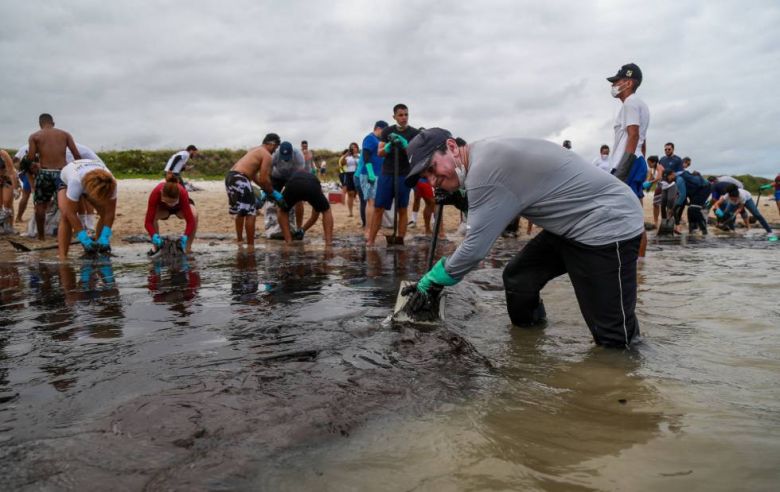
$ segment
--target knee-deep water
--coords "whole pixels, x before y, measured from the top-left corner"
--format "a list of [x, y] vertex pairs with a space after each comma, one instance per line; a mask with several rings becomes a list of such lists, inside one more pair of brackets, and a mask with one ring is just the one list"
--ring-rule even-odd
[[[254, 255], [237, 252], [231, 244], [201, 244], [193, 258], [174, 262], [150, 262], [140, 247], [118, 247], [111, 260], [58, 263], [52, 253], [24, 253], [0, 264], [0, 477], [3, 489], [416, 490], [777, 490], [780, 465], [780, 255], [776, 246], [753, 236], [653, 243], [639, 269], [638, 313], [643, 340], [630, 350], [608, 350], [594, 346], [567, 278], [555, 279], [543, 291], [549, 322], [545, 329], [512, 329], [506, 314], [500, 269], [525, 242], [501, 238], [480, 268], [447, 293], [445, 325], [429, 333], [387, 324], [401, 279], [415, 279], [424, 271], [428, 243], [420, 239], [400, 248], [366, 250], [356, 241], [343, 240], [327, 251], [315, 242], [289, 248], [262, 244]], [[450, 253], [457, 243], [445, 241], [439, 254]]]

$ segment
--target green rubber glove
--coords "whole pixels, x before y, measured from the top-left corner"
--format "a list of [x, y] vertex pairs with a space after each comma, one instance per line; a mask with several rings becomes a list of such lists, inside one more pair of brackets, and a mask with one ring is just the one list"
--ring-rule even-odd
[[374, 174], [373, 165], [371, 164], [367, 166], [367, 174], [368, 178], [367, 178], [369, 183], [372, 184], [376, 182], [376, 175]]
[[392, 148], [392, 142], [389, 142], [385, 144], [384, 149], [385, 154], [389, 154], [391, 152]]
[[442, 257], [433, 267], [432, 269], [423, 276], [417, 284], [417, 290], [424, 293], [428, 293], [428, 290], [435, 284], [442, 286], [451, 286], [456, 284], [460, 281], [453, 278], [446, 272], [445, 267], [446, 257]]
[[768, 190], [773, 188], [773, 184], [772, 183], [768, 183], [768, 184], [763, 185], [759, 187], [759, 190]]
[[408, 141], [402, 136], [396, 133], [391, 133], [389, 137], [391, 142], [399, 146], [403, 149], [406, 149], [408, 146]]

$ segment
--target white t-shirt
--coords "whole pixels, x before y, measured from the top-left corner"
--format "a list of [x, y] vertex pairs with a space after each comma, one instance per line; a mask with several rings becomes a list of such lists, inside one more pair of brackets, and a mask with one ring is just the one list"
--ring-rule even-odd
[[[100, 158], [93, 150], [86, 146], [78, 143], [75, 144], [80, 155], [82, 160], [96, 160], [102, 163], [103, 162]], [[74, 157], [71, 152], [70, 149], [66, 149], [66, 164], [75, 161]]]
[[15, 155], [14, 158], [19, 160], [23, 159], [26, 156], [29, 146], [26, 144], [19, 148], [19, 149]]
[[593, 161], [593, 165], [606, 172], [611, 174], [612, 168], [612, 164], [609, 155], [604, 157], [600, 153], [600, 155], [596, 157]]
[[613, 168], [617, 166], [625, 152], [628, 137], [627, 126], [639, 125], [639, 139], [634, 153], [637, 157], [642, 156], [642, 146], [645, 141], [650, 118], [648, 107], [635, 93], [626, 98], [621, 105], [613, 124], [615, 135], [615, 143], [613, 147], [611, 157]]
[[[82, 159], [96, 160], [102, 162], [103, 162], [97, 154], [90, 148], [84, 145], [75, 142], [77, 149], [80, 154]], [[29, 146], [24, 144], [17, 152], [14, 157], [20, 160], [26, 156]], [[66, 163], [74, 162], [74, 157], [69, 149], [66, 148]]]
[[[82, 159], [71, 162], [63, 167], [60, 174], [60, 178], [66, 187], [66, 197], [72, 201], [78, 201], [83, 194], [83, 189], [82, 182], [85, 175], [92, 171], [100, 169], [110, 172], [103, 162], [98, 160]], [[116, 189], [112, 198], [117, 199]]]
[[345, 172], [349, 173], [351, 172], [355, 172], [357, 168], [358, 160], [358, 159], [350, 155], [346, 157], [345, 161], [346, 165], [345, 168]]
[[181, 173], [190, 157], [189, 151], [184, 150], [174, 154], [168, 161], [165, 167], [164, 172], [171, 172], [175, 174], [179, 174]]
[[746, 190], [742, 189], [738, 189], [739, 195], [738, 202], [736, 202], [740, 205], [744, 205], [745, 204], [747, 200], [752, 199], [752, 195]]

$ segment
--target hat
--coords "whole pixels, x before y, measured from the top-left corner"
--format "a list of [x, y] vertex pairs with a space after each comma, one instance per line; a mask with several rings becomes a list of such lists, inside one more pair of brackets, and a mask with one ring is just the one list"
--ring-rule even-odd
[[448, 139], [453, 139], [452, 135], [448, 130], [440, 128], [430, 128], [422, 131], [410, 141], [406, 149], [410, 165], [410, 170], [404, 183], [409, 187], [413, 187], [416, 183], [420, 175], [426, 168], [429, 164], [430, 157], [436, 150], [442, 148]]
[[374, 128], [378, 128], [383, 129], [389, 126], [387, 122], [383, 120], [379, 120], [375, 122]]
[[612, 83], [624, 78], [636, 80], [637, 82], [637, 87], [641, 84], [642, 80], [642, 73], [640, 69], [637, 65], [633, 63], [629, 63], [621, 67], [615, 75], [606, 79], [607, 80]]
[[287, 161], [291, 160], [293, 153], [293, 147], [291, 143], [287, 141], [281, 143], [279, 150], [280, 156], [282, 160]]

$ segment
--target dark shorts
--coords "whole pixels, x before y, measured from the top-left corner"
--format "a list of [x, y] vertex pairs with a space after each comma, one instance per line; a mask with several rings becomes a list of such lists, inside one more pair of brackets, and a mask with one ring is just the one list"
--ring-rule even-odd
[[225, 186], [228, 197], [229, 207], [229, 215], [247, 216], [248, 215], [255, 216], [257, 208], [255, 196], [250, 179], [245, 175], [236, 171], [229, 171], [226, 176], [225, 181]]
[[352, 191], [352, 192], [356, 191], [356, 188], [354, 178], [355, 173], [353, 172], [346, 172], [348, 173], [344, 173], [344, 183], [343, 183], [346, 187], [348, 191]]
[[287, 179], [272, 176], [271, 179], [273, 189], [280, 192], [282, 191], [287, 181]]
[[[375, 207], [387, 210], [390, 209], [393, 203], [395, 194], [394, 185], [394, 177], [391, 175], [379, 175], [377, 183], [377, 188], [375, 202]], [[405, 176], [398, 176], [398, 187], [399, 193], [397, 205], [399, 209], [407, 208], [408, 206], [411, 189], [405, 185]]]
[[289, 212], [298, 202], [304, 201], [310, 204], [316, 211], [321, 213], [330, 209], [330, 205], [322, 190], [320, 181], [312, 174], [301, 172], [293, 175], [288, 181], [282, 193], [283, 198], [286, 204], [285, 212]]
[[45, 169], [41, 169], [36, 176], [35, 181], [35, 190], [33, 200], [34, 204], [43, 203], [49, 203], [56, 195], [58, 190], [64, 187], [64, 183], [60, 180], [60, 170]]

